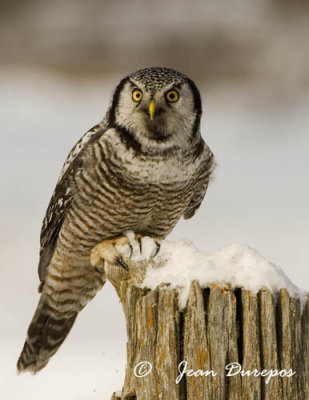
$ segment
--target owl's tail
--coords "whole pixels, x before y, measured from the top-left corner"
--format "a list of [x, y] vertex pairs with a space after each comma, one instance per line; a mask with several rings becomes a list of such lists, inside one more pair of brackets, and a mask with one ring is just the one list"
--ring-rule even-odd
[[36, 373], [44, 367], [52, 356], [58, 349], [65, 339], [72, 327], [78, 314], [78, 311], [60, 312], [52, 308], [47, 302], [44, 295], [42, 294], [35, 313], [28, 329], [27, 336], [23, 349], [17, 363], [17, 368], [19, 372], [29, 371]]

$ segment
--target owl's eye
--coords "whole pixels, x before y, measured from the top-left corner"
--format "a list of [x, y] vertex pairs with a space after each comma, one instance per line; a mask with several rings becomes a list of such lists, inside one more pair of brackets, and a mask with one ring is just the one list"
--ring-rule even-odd
[[177, 91], [175, 90], [171, 90], [167, 92], [165, 96], [166, 96], [167, 101], [172, 103], [178, 101], [179, 97], [179, 95]]
[[134, 89], [132, 93], [132, 99], [136, 102], [140, 102], [142, 98], [143, 94], [141, 90], [137, 89]]

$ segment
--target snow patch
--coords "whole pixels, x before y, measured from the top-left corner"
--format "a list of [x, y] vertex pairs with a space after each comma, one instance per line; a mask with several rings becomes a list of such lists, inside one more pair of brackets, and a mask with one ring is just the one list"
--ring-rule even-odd
[[295, 286], [285, 274], [283, 270], [266, 259], [254, 249], [245, 244], [237, 243], [228, 246], [211, 254], [205, 254], [201, 252], [190, 242], [185, 240], [175, 242], [166, 241], [162, 242], [160, 251], [157, 257], [156, 264], [160, 264], [165, 263], [163, 267], [153, 266], [148, 269], [144, 281], [140, 286], [154, 289], [162, 283], [169, 284], [168, 288], [178, 290], [180, 307], [185, 308], [190, 289], [190, 285], [193, 280], [197, 280], [201, 287], [206, 287], [211, 284], [221, 284], [230, 283], [232, 288], [244, 288], [256, 293], [262, 288], [267, 288], [275, 294], [281, 289], [285, 288], [289, 292], [290, 296], [300, 298], [303, 306], [305, 302], [307, 294], [305, 291]]

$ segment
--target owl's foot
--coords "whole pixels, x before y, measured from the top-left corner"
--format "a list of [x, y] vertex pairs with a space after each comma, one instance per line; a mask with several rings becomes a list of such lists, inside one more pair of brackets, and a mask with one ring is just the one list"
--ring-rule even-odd
[[118, 265], [122, 267], [126, 270], [128, 270], [128, 266], [123, 260], [116, 247], [117, 246], [124, 246], [128, 244], [129, 240], [127, 236], [117, 238], [103, 241], [97, 244], [92, 250], [90, 256], [90, 260], [92, 265], [97, 272], [104, 273], [104, 266], [105, 262], [114, 265]]
[[124, 258], [131, 259], [135, 262], [153, 258], [157, 255], [160, 249], [160, 238], [152, 238], [129, 231], [125, 236], [113, 239], [103, 241], [98, 244], [92, 249], [90, 257], [92, 266], [94, 267], [97, 272], [104, 273], [104, 263], [106, 262], [113, 265], [118, 265], [128, 271], [128, 266], [124, 259]]
[[131, 259], [131, 260], [136, 262], [153, 258], [159, 253], [160, 249], [160, 243], [162, 239], [158, 238], [154, 238], [146, 236], [129, 231], [126, 234], [128, 241], [127, 245], [123, 246], [124, 245], [117, 246], [118, 250], [123, 256]]

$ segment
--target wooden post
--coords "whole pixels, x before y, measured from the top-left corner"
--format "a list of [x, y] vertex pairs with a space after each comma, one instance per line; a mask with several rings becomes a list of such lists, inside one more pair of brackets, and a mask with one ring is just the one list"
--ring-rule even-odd
[[[201, 288], [196, 280], [192, 282], [187, 305], [184, 310], [179, 310], [178, 293], [164, 284], [153, 290], [138, 287], [144, 278], [147, 267], [145, 262], [134, 263], [130, 260], [126, 260], [129, 265], [129, 273], [116, 266], [106, 266], [107, 277], [115, 288], [121, 301], [126, 318], [127, 333], [128, 337], [126, 374], [121, 396], [113, 394], [112, 400], [269, 400], [309, 400], [309, 298], [302, 311], [299, 299], [291, 298], [285, 288], [275, 297], [268, 289], [262, 289], [256, 295], [245, 289], [232, 289], [228, 283], [224, 286], [212, 285], [206, 288]], [[235, 362], [233, 372], [240, 369], [244, 371], [244, 377], [239, 373], [229, 377], [227, 366]], [[179, 369], [184, 367], [187, 362], [187, 371], [192, 370], [176, 384], [176, 380], [180, 374]], [[257, 376], [248, 376], [246, 371], [255, 372]], [[206, 376], [196, 376], [192, 374], [200, 375], [203, 370]], [[276, 376], [268, 377], [271, 373]]]

